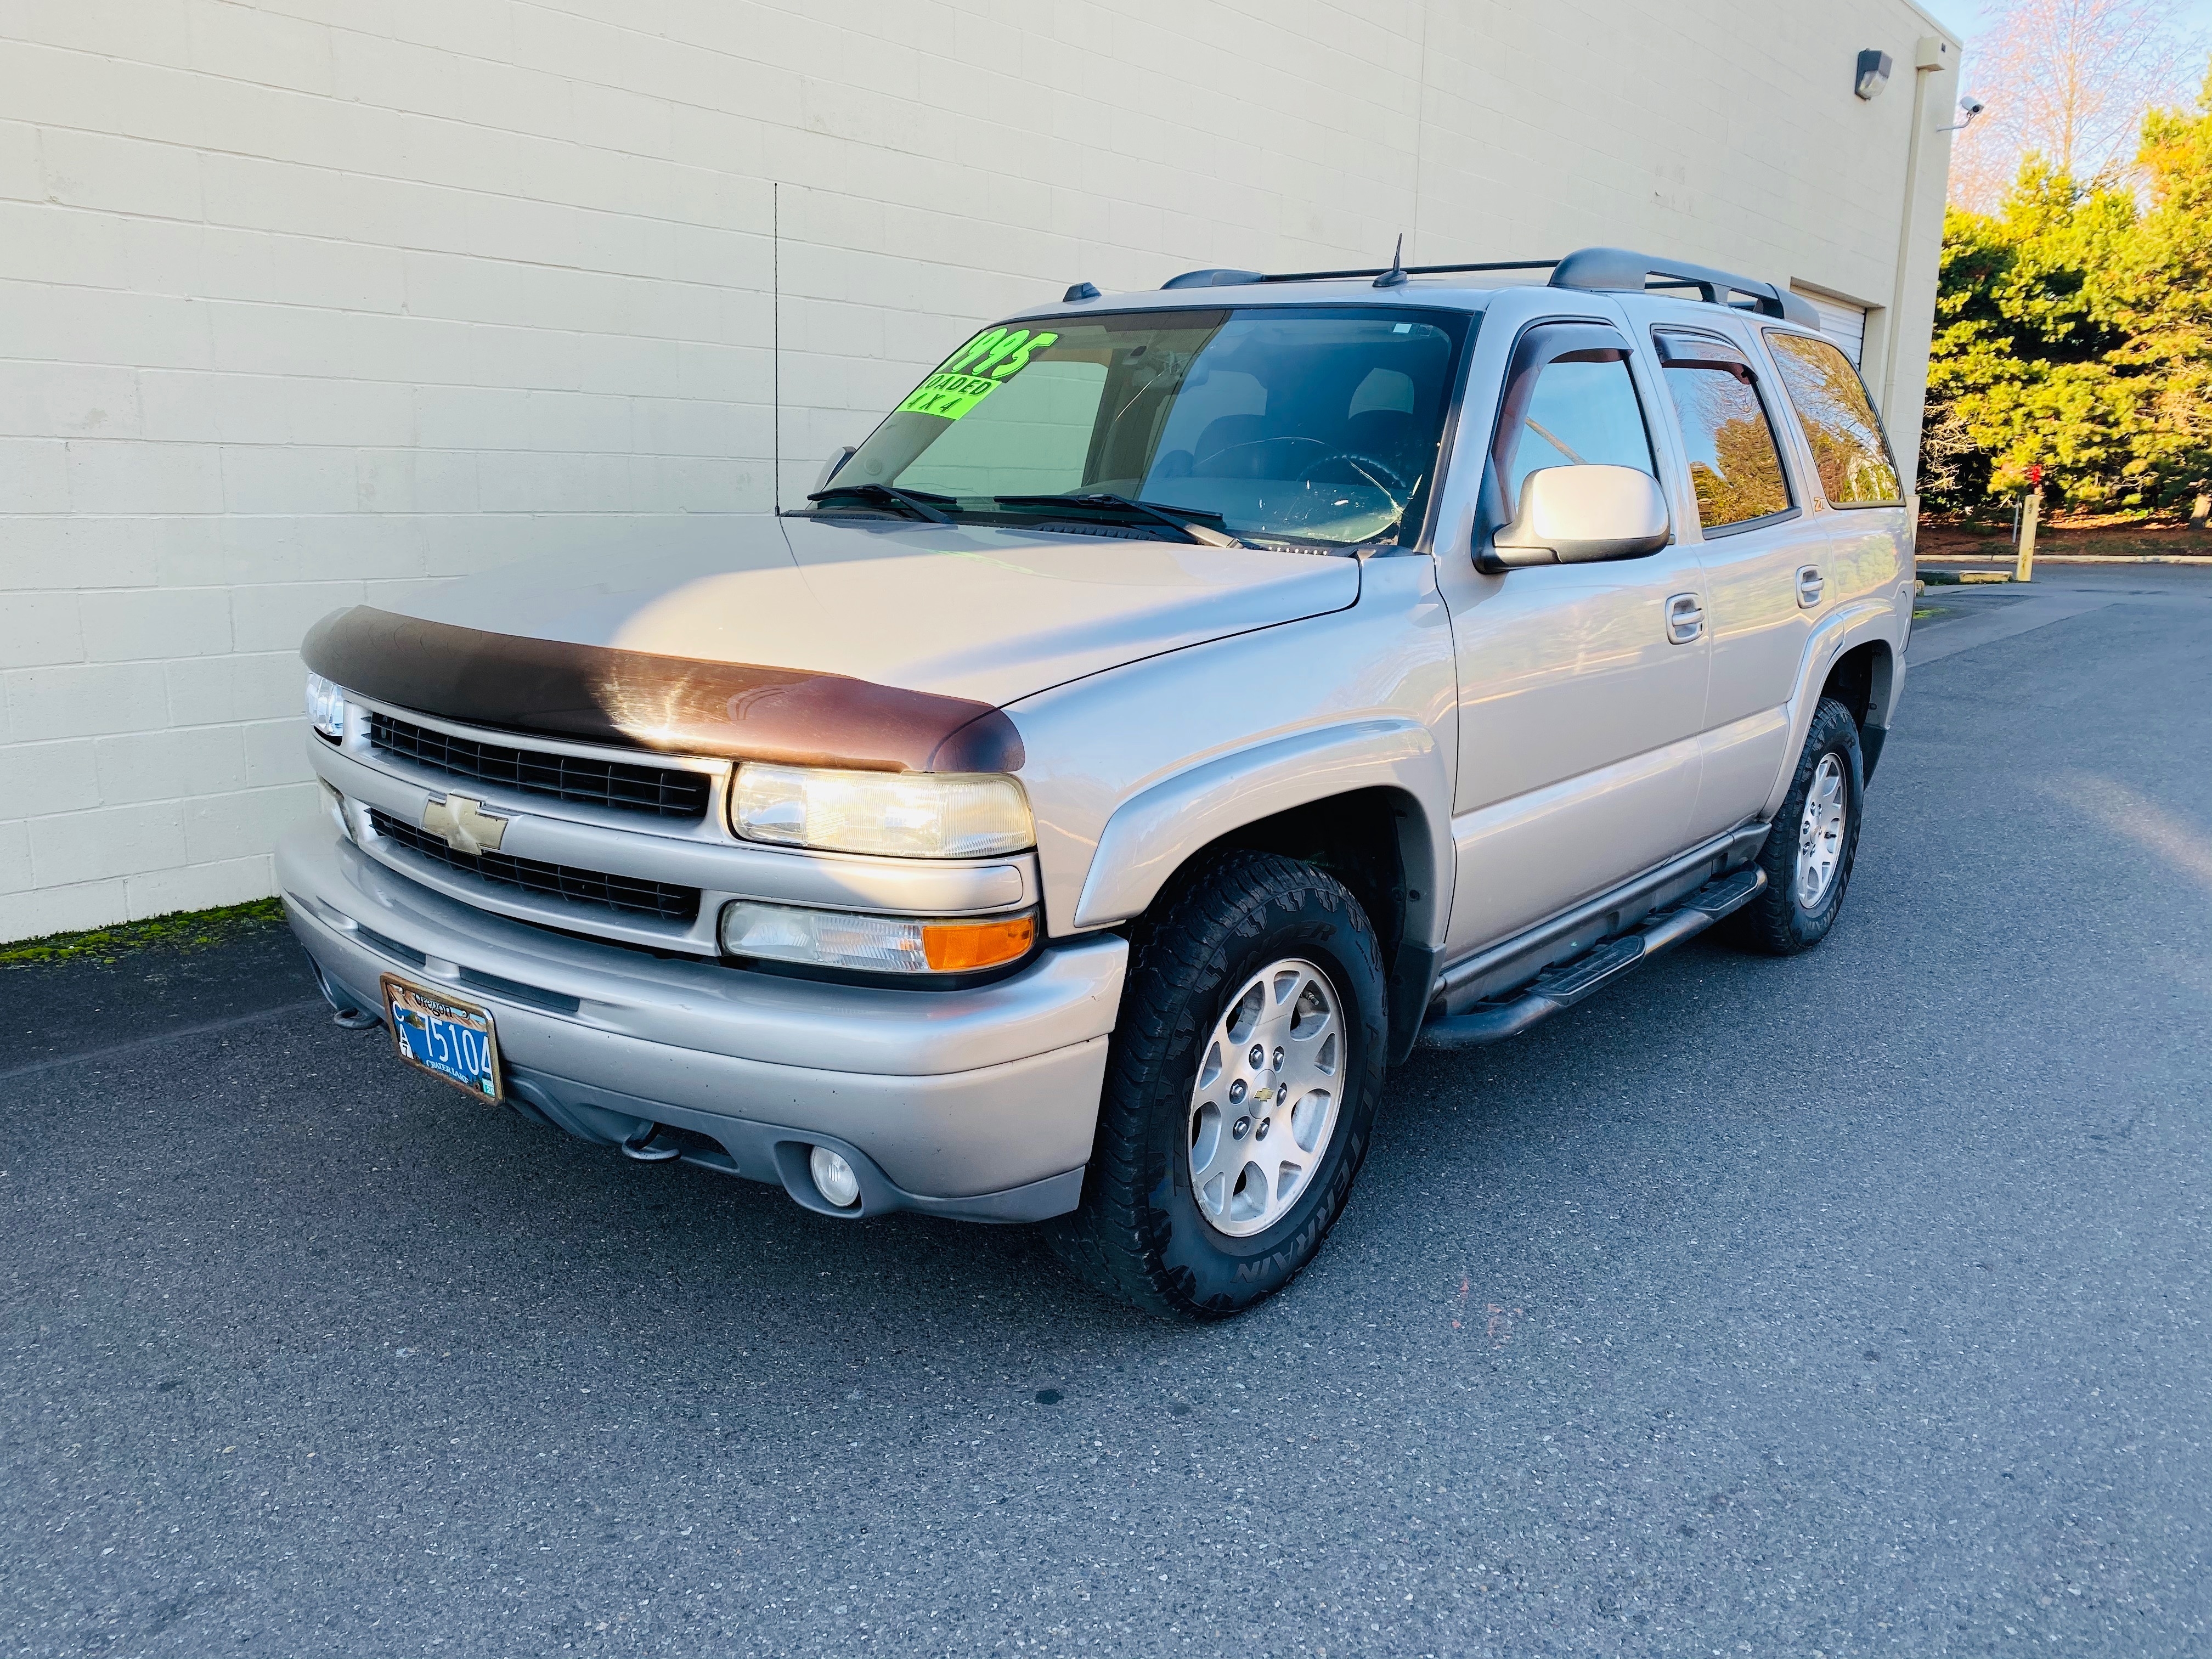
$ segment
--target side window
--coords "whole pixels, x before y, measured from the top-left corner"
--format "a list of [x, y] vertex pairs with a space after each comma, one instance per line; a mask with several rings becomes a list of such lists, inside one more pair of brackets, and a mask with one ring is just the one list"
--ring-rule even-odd
[[1677, 410], [1702, 525], [1710, 532], [1788, 511], [1793, 506], [1777, 441], [1750, 368], [1739, 351], [1698, 337], [1661, 335], [1659, 341], [1665, 380]]
[[1550, 467], [1595, 464], [1627, 466], [1656, 477], [1647, 431], [1627, 363], [1617, 357], [1606, 361], [1565, 359], [1547, 363], [1540, 370], [1516, 436], [1508, 434], [1502, 482], [1509, 505], [1519, 501], [1522, 484], [1530, 472]]
[[1878, 420], [1856, 371], [1840, 349], [1826, 340], [1771, 330], [1766, 337], [1789, 398], [1811, 451], [1825, 495], [1838, 507], [1901, 504], [1901, 482]]

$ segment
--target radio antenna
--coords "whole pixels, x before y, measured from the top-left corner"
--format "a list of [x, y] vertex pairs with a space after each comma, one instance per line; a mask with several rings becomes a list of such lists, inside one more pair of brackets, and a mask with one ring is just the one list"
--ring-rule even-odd
[[1408, 274], [1402, 263], [1402, 255], [1404, 235], [1400, 233], [1394, 252], [1392, 267], [1376, 277], [1372, 285], [1379, 289], [1404, 285], [1408, 281]]
[[780, 181], [771, 181], [772, 385], [772, 504], [775, 516], [781, 517], [780, 293]]

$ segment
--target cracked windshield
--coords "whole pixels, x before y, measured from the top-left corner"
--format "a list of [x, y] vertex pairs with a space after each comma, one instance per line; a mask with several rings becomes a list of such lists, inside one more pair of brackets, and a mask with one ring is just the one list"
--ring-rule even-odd
[[1417, 538], [1438, 456], [1439, 440], [1469, 316], [1389, 309], [1285, 308], [1153, 312], [1038, 320], [989, 328], [967, 342], [909, 395], [815, 497], [817, 512], [876, 512], [1100, 534], [1321, 550]]

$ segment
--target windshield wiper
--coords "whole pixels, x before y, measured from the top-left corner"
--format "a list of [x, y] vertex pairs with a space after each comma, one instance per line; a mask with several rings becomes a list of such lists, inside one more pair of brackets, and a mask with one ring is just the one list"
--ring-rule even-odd
[[1224, 528], [1222, 514], [1146, 501], [1103, 491], [1073, 495], [1001, 495], [993, 497], [997, 505], [1014, 507], [1077, 507], [1164, 524], [1183, 533], [1189, 540], [1204, 545], [1249, 547], [1255, 545]]
[[921, 520], [943, 524], [952, 524], [954, 520], [939, 509], [939, 505], [955, 505], [957, 498], [927, 492], [912, 491], [878, 483], [865, 482], [832, 485], [807, 495], [808, 501], [818, 502], [842, 497], [848, 497], [905, 510]]

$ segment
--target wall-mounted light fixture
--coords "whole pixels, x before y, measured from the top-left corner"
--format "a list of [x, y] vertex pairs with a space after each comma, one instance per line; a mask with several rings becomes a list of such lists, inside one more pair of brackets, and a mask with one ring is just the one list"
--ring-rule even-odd
[[1880, 94], [1889, 80], [1893, 64], [1890, 54], [1875, 49], [1860, 51], [1856, 59], [1855, 88], [1856, 96], [1863, 100], [1871, 100]]

